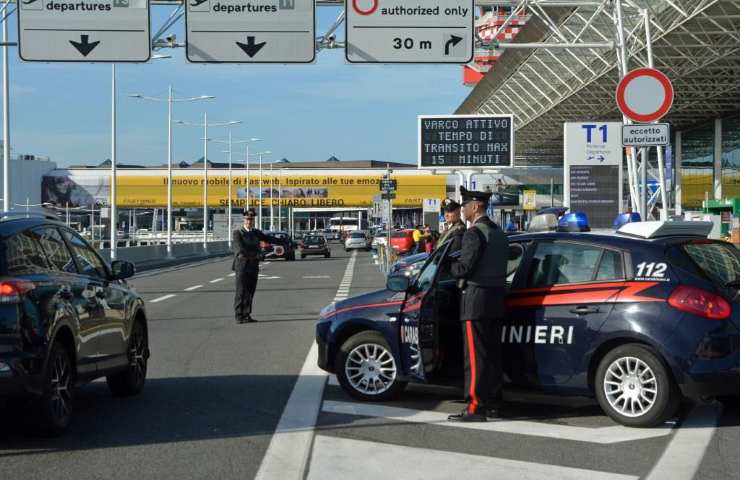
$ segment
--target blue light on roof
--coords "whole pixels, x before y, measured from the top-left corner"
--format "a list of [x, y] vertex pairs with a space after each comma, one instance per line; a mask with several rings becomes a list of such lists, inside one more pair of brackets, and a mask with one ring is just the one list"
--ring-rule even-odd
[[586, 232], [591, 230], [588, 223], [588, 219], [585, 213], [581, 212], [571, 212], [562, 216], [558, 222], [558, 226], [557, 230], [561, 232]]
[[623, 225], [627, 223], [636, 222], [641, 222], [641, 215], [637, 212], [632, 212], [630, 213], [623, 213], [618, 215], [615, 219], [613, 223], [613, 228], [618, 229]]

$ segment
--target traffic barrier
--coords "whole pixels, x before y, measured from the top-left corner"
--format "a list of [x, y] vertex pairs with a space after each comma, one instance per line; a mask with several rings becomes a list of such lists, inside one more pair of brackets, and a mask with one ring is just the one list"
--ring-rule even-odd
[[[201, 243], [181, 243], [172, 245], [172, 257], [168, 258], [166, 245], [155, 245], [120, 248], [116, 249], [116, 259], [132, 262], [139, 271], [168, 266], [215, 257], [231, 255], [232, 254], [227, 241], [208, 242], [206, 250]], [[103, 259], [110, 259], [110, 248], [98, 249]]]

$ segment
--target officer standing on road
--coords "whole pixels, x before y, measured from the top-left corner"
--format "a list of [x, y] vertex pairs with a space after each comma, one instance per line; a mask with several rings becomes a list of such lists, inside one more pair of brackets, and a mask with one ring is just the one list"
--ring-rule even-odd
[[236, 273], [236, 291], [234, 305], [236, 324], [257, 322], [251, 315], [253, 298], [257, 285], [259, 270], [259, 263], [261, 255], [260, 242], [279, 243], [280, 239], [265, 234], [254, 227], [254, 221], [256, 214], [253, 209], [244, 210], [244, 223], [242, 228], [234, 231], [232, 236], [235, 253], [232, 268]]
[[500, 331], [504, 308], [506, 269], [508, 258], [508, 240], [503, 231], [488, 218], [485, 211], [492, 193], [471, 191], [461, 187], [463, 216], [471, 223], [471, 227], [464, 233], [460, 257], [450, 260], [449, 268], [452, 275], [458, 280], [461, 293], [460, 308], [460, 319], [463, 323], [463, 335], [467, 407], [460, 414], [448, 416], [449, 421], [470, 422], [485, 422], [487, 417], [495, 415], [495, 411], [488, 411], [490, 399], [498, 397], [502, 382]]
[[461, 205], [455, 201], [448, 198], [443, 201], [443, 210], [445, 219], [446, 229], [437, 242], [437, 248], [452, 238], [453, 243], [450, 248], [449, 253], [460, 250], [462, 246], [462, 239], [466, 229], [465, 223], [461, 219]]

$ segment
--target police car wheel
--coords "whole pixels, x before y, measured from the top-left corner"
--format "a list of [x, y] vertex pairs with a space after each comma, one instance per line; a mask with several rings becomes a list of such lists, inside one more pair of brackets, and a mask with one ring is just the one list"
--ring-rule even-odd
[[337, 377], [343, 389], [353, 398], [364, 401], [383, 401], [391, 399], [405, 387], [406, 383], [399, 380], [396, 362], [387, 341], [380, 333], [372, 331], [365, 331], [354, 335], [344, 342], [337, 355], [336, 364]]
[[653, 427], [661, 424], [674, 415], [680, 404], [680, 395], [667, 369], [654, 351], [646, 346], [638, 344], [628, 344], [617, 347], [605, 355], [598, 367], [595, 378], [595, 392], [598, 402], [605, 413], [620, 424], [633, 427]]

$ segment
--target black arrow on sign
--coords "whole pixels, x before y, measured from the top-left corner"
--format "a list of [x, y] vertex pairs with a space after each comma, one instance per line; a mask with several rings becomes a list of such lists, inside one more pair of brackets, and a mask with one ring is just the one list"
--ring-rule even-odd
[[452, 47], [456, 46], [459, 42], [463, 40], [463, 38], [451, 34], [451, 38], [446, 42], [445, 47], [445, 55], [449, 55], [450, 49]]
[[80, 35], [80, 42], [76, 42], [71, 40], [69, 41], [82, 55], [86, 57], [89, 53], [97, 47], [100, 41], [89, 42], [89, 35]]
[[255, 56], [266, 44], [267, 42], [255, 43], [255, 36], [248, 36], [246, 44], [240, 42], [236, 42], [237, 45], [251, 58]]

